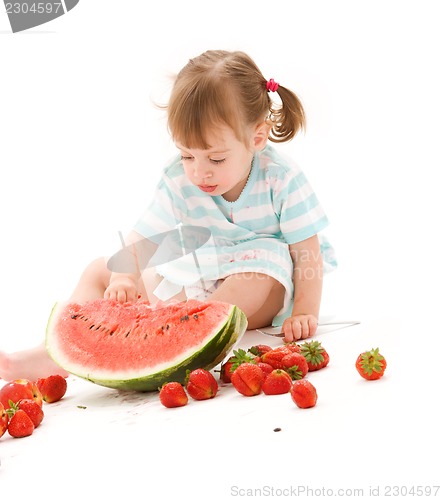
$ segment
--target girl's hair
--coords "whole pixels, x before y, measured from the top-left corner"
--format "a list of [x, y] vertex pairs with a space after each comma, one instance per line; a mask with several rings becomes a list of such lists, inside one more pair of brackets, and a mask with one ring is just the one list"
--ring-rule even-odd
[[207, 142], [206, 134], [212, 132], [215, 127], [225, 125], [231, 127], [239, 141], [246, 142], [250, 128], [265, 120], [271, 125], [269, 140], [276, 142], [283, 142], [291, 140], [299, 130], [305, 128], [305, 112], [299, 99], [291, 90], [279, 85], [277, 91], [282, 105], [277, 105], [271, 100], [267, 88], [267, 81], [253, 60], [246, 54], [239, 51], [231, 52], [219, 50], [210, 50], [191, 60], [177, 75], [167, 108], [169, 130], [174, 140], [179, 141], [183, 146], [204, 149], [211, 147]]

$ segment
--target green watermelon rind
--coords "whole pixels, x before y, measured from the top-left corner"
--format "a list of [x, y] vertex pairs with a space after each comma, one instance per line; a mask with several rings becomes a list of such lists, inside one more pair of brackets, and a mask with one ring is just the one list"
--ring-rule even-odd
[[[81, 373], [64, 368], [72, 374], [101, 386], [121, 390], [147, 392], [159, 390], [164, 383], [174, 381], [184, 384], [187, 374], [187, 370], [202, 368], [209, 370], [218, 365], [228, 354], [245, 332], [248, 324], [245, 314], [236, 306], [232, 306], [230, 313], [224, 324], [212, 338], [199, 350], [178, 364], [165, 369], [153, 374], [127, 379], [103, 379], [95, 377], [89, 373]], [[56, 355], [52, 353], [48, 341], [49, 333], [57, 305], [55, 305], [50, 316], [46, 332], [46, 348], [53, 360], [57, 363]]]

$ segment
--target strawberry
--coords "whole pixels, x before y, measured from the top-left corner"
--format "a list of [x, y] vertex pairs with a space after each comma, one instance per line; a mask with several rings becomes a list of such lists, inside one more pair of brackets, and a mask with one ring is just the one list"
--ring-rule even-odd
[[267, 363], [265, 363], [261, 361], [257, 362], [256, 361], [256, 365], [260, 367], [263, 373], [265, 379], [267, 375], [273, 371], [273, 367]]
[[233, 355], [224, 362], [224, 363], [221, 364], [220, 371], [219, 379], [223, 382], [226, 383], [231, 383], [231, 379], [232, 369], [234, 363], [233, 359]]
[[269, 346], [264, 344], [257, 344], [255, 345], [254, 345], [248, 349], [248, 352], [255, 356], [260, 357], [265, 353], [271, 351], [272, 349], [273, 348]]
[[317, 397], [317, 393], [315, 388], [309, 381], [304, 379], [294, 381], [290, 390], [291, 397], [294, 402], [298, 407], [303, 409], [312, 407], [316, 405]]
[[231, 375], [237, 367], [241, 364], [245, 362], [255, 362], [254, 356], [248, 353], [242, 349], [232, 351], [234, 355], [228, 358], [226, 362], [221, 365], [220, 376], [220, 380], [227, 383], [231, 383]]
[[304, 378], [309, 371], [308, 364], [304, 356], [296, 352], [292, 352], [284, 356], [281, 361], [282, 367], [290, 376], [292, 380], [298, 380]]
[[329, 355], [323, 347], [319, 341], [313, 341], [305, 342], [301, 345], [301, 349], [300, 353], [305, 357], [308, 364], [309, 371], [316, 371], [327, 366], [329, 362]]
[[291, 352], [288, 348], [284, 346], [280, 346], [273, 349], [265, 353], [261, 357], [261, 361], [269, 364], [275, 369], [282, 369], [283, 367], [281, 361], [283, 357]]
[[292, 381], [291, 377], [285, 370], [279, 369], [274, 369], [271, 373], [267, 375], [262, 385], [263, 392], [267, 395], [275, 395], [288, 393], [290, 390], [292, 385]]
[[0, 401], [0, 437], [4, 435], [8, 427], [8, 425], [9, 417], [2, 403]]
[[196, 400], [204, 400], [214, 398], [218, 391], [218, 384], [212, 373], [205, 369], [201, 368], [187, 372], [186, 383], [186, 388], [189, 395]]
[[160, 389], [159, 397], [160, 401], [165, 407], [170, 408], [185, 406], [188, 402], [188, 397], [183, 387], [180, 383], [176, 382], [168, 382], [164, 383]]
[[31, 419], [36, 429], [42, 421], [44, 417], [44, 413], [42, 408], [35, 400], [31, 399], [21, 399], [16, 405], [17, 409], [20, 409], [26, 412]]
[[254, 396], [260, 394], [262, 390], [262, 384], [264, 379], [264, 375], [262, 369], [254, 363], [243, 363], [238, 366], [231, 376], [231, 381], [236, 390], [241, 394], [245, 396]]
[[53, 403], [58, 401], [65, 395], [67, 388], [67, 384], [66, 379], [62, 376], [57, 374], [44, 378], [38, 379], [36, 384], [42, 395], [43, 399], [46, 403]]
[[357, 370], [361, 376], [367, 380], [376, 380], [382, 377], [387, 366], [386, 360], [380, 353], [378, 348], [369, 351], [365, 351], [358, 356], [355, 365]]
[[15, 404], [21, 399], [35, 399], [38, 404], [42, 407], [43, 401], [42, 396], [35, 382], [33, 382], [27, 379], [14, 379], [3, 386], [0, 390], [0, 401], [6, 409], [9, 408], [9, 401], [12, 400]]
[[283, 345], [287, 348], [292, 352], [301, 353], [301, 346], [294, 341], [293, 342], [289, 342]]
[[12, 414], [9, 421], [8, 430], [9, 434], [13, 437], [24, 437], [28, 436], [32, 434], [34, 430], [34, 425], [31, 419], [24, 410], [19, 409], [11, 412]]

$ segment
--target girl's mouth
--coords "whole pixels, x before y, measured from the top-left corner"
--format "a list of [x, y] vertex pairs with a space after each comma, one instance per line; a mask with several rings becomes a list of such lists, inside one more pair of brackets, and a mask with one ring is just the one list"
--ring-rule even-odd
[[216, 185], [212, 186], [208, 185], [198, 185], [199, 189], [200, 189], [204, 192], [205, 192], [209, 193], [214, 191], [215, 190], [217, 186]]

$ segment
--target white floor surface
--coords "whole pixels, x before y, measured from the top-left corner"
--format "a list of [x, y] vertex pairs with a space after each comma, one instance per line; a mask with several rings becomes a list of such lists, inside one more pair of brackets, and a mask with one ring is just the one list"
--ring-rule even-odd
[[[359, 325], [336, 330], [331, 327], [320, 327], [317, 337], [330, 353], [330, 364], [324, 369], [306, 376], [316, 387], [319, 396], [316, 407], [304, 411], [296, 407], [289, 395], [244, 397], [229, 384], [221, 385], [218, 395], [209, 401], [190, 401], [187, 406], [170, 410], [162, 406], [156, 393], [125, 393], [97, 386], [76, 377], [68, 377], [68, 392], [60, 402], [44, 405], [45, 419], [30, 438], [15, 439], [5, 435], [0, 442], [0, 480], [2, 491], [13, 491], [26, 480], [42, 492], [44, 499], [73, 498], [162, 498], [223, 499], [247, 496], [291, 497], [332, 496], [369, 496], [379, 491], [386, 495], [390, 488], [433, 487], [440, 483], [437, 455], [439, 411], [436, 407], [429, 380], [413, 378], [405, 374], [404, 365], [412, 350], [399, 343], [400, 325], [396, 320], [384, 318], [380, 320], [365, 320]], [[353, 366], [359, 352], [378, 346], [389, 365], [382, 380], [368, 382], [360, 377]], [[283, 341], [249, 330], [238, 345], [247, 348], [257, 342], [277, 346]], [[17, 498], [27, 498], [19, 488]]]

